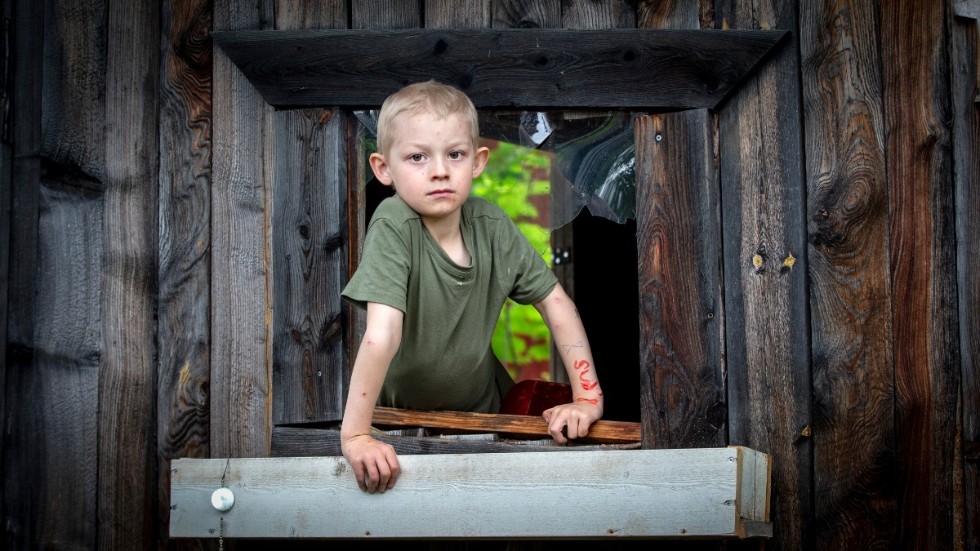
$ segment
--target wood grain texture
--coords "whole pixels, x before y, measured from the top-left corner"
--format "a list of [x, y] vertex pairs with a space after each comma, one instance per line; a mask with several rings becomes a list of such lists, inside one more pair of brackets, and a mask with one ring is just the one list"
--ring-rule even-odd
[[42, 132], [41, 154], [54, 163], [71, 166], [97, 181], [104, 181], [106, 177], [106, 154], [104, 141], [91, 137], [104, 135], [106, 123], [106, 18], [108, 2], [104, 0], [81, 0], [68, 2], [46, 2], [43, 66], [45, 97], [41, 123]]
[[641, 416], [644, 433], [644, 448], [708, 447], [724, 445], [726, 414], [722, 343], [723, 327], [720, 221], [718, 177], [713, 155], [710, 114], [701, 109], [678, 113], [638, 117], [634, 122], [637, 148], [637, 240], [641, 305]]
[[[517, 440], [448, 438], [432, 436], [412, 436], [383, 433], [374, 435], [375, 438], [392, 446], [398, 455], [433, 454], [514, 453], [521, 453], [531, 451], [557, 451], [608, 450], [639, 449], [638, 443], [560, 446], [549, 438], [545, 440]], [[327, 456], [341, 456], [340, 430], [335, 429], [285, 427], [277, 427], [273, 429], [272, 450], [272, 457]]]
[[[382, 427], [420, 427], [457, 430], [463, 432], [489, 432], [528, 437], [534, 436], [548, 438], [547, 424], [542, 417], [442, 411], [417, 411], [378, 407], [374, 409], [373, 424]], [[636, 423], [599, 420], [591, 426], [588, 435], [580, 440], [585, 443], [634, 443], [640, 441], [640, 426]]]
[[432, 29], [441, 28], [467, 29], [486, 28], [491, 27], [493, 4], [492, 0], [471, 0], [467, 2], [461, 2], [453, 0], [425, 0], [425, 6], [424, 10], [425, 18], [424, 27]]
[[347, 280], [346, 223], [346, 159], [343, 136], [343, 119], [337, 111], [317, 109], [277, 113], [276, 174], [273, 226], [275, 230], [274, 256], [275, 284], [273, 324], [274, 330], [273, 382], [274, 396], [273, 422], [277, 424], [340, 420], [349, 376], [345, 356], [346, 341], [340, 292]]
[[588, 0], [566, 0], [562, 1], [561, 26], [566, 29], [595, 29], [618, 28], [635, 28], [637, 11], [633, 2], [626, 0], [614, 0], [599, 2]]
[[892, 548], [896, 545], [897, 503], [892, 487], [896, 461], [894, 445], [894, 395], [888, 243], [888, 192], [885, 173], [884, 132], [876, 2], [854, 1], [843, 5], [833, 2], [807, 3], [801, 10], [801, 49], [808, 191], [807, 212], [814, 398], [813, 423], [816, 548], [840, 548], [851, 544], [871, 548]]
[[39, 464], [30, 466], [33, 472], [44, 473], [36, 482], [39, 530], [35, 544], [57, 546], [63, 541], [94, 547], [97, 540], [97, 502], [100, 360], [102, 345], [100, 315], [103, 249], [103, 200], [100, 192], [68, 185], [47, 171], [42, 185], [38, 227], [40, 238], [38, 257], [38, 311], [36, 331], [37, 352], [31, 375], [36, 378], [36, 392], [29, 401], [36, 430], [32, 436], [39, 451]]
[[[891, 283], [894, 342], [898, 470], [899, 524], [897, 540], [903, 548], [952, 548], [952, 515], [950, 493], [952, 488], [954, 420], [959, 373], [956, 317], [955, 258], [950, 143], [949, 67], [941, 61], [948, 47], [945, 31], [945, 3], [901, 1], [882, 5], [882, 50], [889, 52], [889, 62], [883, 65], [887, 166], [891, 220]], [[914, 25], [916, 33], [902, 32]]]
[[[410, 29], [419, 27], [421, 23], [420, 0], [351, 0], [351, 29]], [[322, 105], [330, 105], [329, 102]]]
[[155, 454], [157, 380], [156, 319], [159, 197], [158, 96], [160, 60], [160, 33], [159, 8], [146, 4], [110, 4], [107, 18], [106, 127], [105, 145], [107, 153], [104, 226], [105, 251], [101, 310], [103, 353], [99, 376], [98, 503], [98, 543], [105, 548], [140, 548], [156, 540], [157, 469]]
[[[270, 224], [271, 216], [271, 111], [230, 61], [216, 47], [213, 66], [213, 123], [211, 315], [211, 457], [264, 456], [268, 454], [271, 431], [271, 272], [270, 268], [271, 246]], [[214, 29], [260, 28], [272, 22], [271, 3], [256, 7], [231, 0], [214, 0]]]
[[[953, 104], [953, 171], [956, 193], [957, 278], [961, 379], [962, 442], [963, 494], [957, 497], [958, 486], [954, 485], [954, 503], [962, 509], [961, 527], [954, 527], [955, 534], [962, 534], [964, 549], [980, 550], [980, 332], [976, 331], [980, 323], [980, 258], [977, 252], [980, 247], [980, 193], [977, 184], [980, 179], [980, 112], [974, 104], [977, 74], [978, 30], [980, 23], [976, 20], [953, 20], [951, 36], [951, 79]], [[953, 465], [958, 470], [961, 465]]]
[[492, 26], [496, 29], [531, 28], [561, 28], [561, 0], [498, 0], [493, 3]]
[[[160, 511], [169, 511], [169, 461], [181, 457], [207, 458], [210, 454], [210, 265], [212, 94], [210, 26], [213, 5], [211, 0], [174, 0], [162, 4], [161, 27], [167, 45], [161, 58], [159, 186], [160, 191], [158, 299], [158, 374], [157, 413], [158, 506]], [[161, 515], [160, 534], [168, 534], [169, 515]]]
[[327, 105], [362, 106], [380, 105], [384, 98], [407, 83], [432, 78], [455, 85], [467, 93], [478, 107], [715, 107], [784, 35], [783, 31], [649, 31], [634, 29], [613, 29], [600, 31], [539, 29], [534, 31], [512, 30], [361, 31], [217, 32], [212, 35], [270, 104], [281, 108]]
[[[637, 158], [637, 219], [638, 277], [641, 301], [641, 417], [646, 448], [718, 446], [724, 444], [727, 412], [724, 381], [724, 308], [722, 291], [720, 197], [716, 152], [716, 123], [712, 115], [702, 110], [637, 118], [635, 122], [637, 150], [645, 153]], [[637, 8], [637, 26], [648, 28], [699, 29], [698, 3], [676, 1], [672, 2], [641, 2]]]
[[[345, 121], [335, 109], [311, 109], [275, 112], [275, 135], [273, 211], [273, 357], [273, 423], [296, 423], [339, 420], [342, 416], [348, 378], [344, 308], [339, 294], [347, 280], [347, 162]], [[304, 10], [293, 7], [289, 17], [277, 17], [277, 28], [285, 30], [307, 28], [347, 28], [346, 2], [336, 0], [328, 11], [301, 16]]]
[[[759, 512], [757, 494], [768, 495], [768, 472], [755, 470], [757, 452], [739, 447], [689, 450], [588, 451], [565, 453], [492, 454], [401, 456], [402, 474], [394, 491], [374, 495], [361, 492], [345, 459], [339, 457], [212, 460], [188, 459], [174, 463], [172, 535], [184, 537], [215, 537], [218, 525], [226, 537], [363, 538], [524, 538], [737, 537], [746, 535], [744, 521], [768, 521], [754, 516]], [[213, 491], [223, 485], [235, 494], [234, 508], [221, 514], [209, 502]], [[759, 479], [748, 484], [741, 477], [754, 471]], [[541, 472], [540, 464], [554, 465], [553, 475]], [[575, 484], [568, 484], [568, 472], [575, 473]], [[568, 507], [578, 503], [588, 503], [587, 507]]]
[[[807, 238], [805, 228], [805, 183], [802, 162], [798, 45], [793, 37], [725, 104], [720, 115], [720, 154], [724, 248], [726, 347], [729, 391], [729, 444], [752, 446], [773, 456], [774, 547], [780, 549], [806, 549], [813, 545], [811, 512], [812, 488], [811, 445], [809, 439], [811, 390], [807, 276]], [[743, 3], [721, 3], [715, 16], [737, 28], [796, 28], [796, 3], [761, 0]]]

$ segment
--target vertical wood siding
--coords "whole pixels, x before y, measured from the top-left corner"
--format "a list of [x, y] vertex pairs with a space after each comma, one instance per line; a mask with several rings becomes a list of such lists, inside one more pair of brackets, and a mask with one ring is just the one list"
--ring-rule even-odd
[[[339, 420], [342, 416], [348, 379], [344, 309], [339, 291], [347, 281], [346, 138], [344, 119], [336, 109], [321, 108], [276, 112], [275, 117], [275, 137], [273, 209], [274, 308], [273, 313], [273, 423], [280, 424]], [[305, 28], [346, 28], [348, 20], [344, 1], [318, 3], [318, 10], [311, 14], [299, 7], [277, 11], [276, 28], [286, 30]]]
[[103, 240], [105, 245], [101, 302], [103, 350], [98, 383], [98, 545], [108, 549], [136, 548], [157, 537], [156, 507], [157, 465], [155, 456], [157, 383], [156, 332], [159, 150], [158, 146], [159, 26], [159, 5], [109, 3], [106, 29], [106, 148], [107, 154]]
[[[166, 548], [170, 458], [268, 456], [273, 424], [337, 419], [342, 409], [352, 325], [337, 296], [359, 247], [360, 190], [344, 188], [353, 168], [345, 147], [356, 127], [347, 113], [333, 107], [277, 112], [267, 106], [240, 72], [206, 36], [213, 29], [608, 28], [612, 27], [786, 29], [793, 33], [770, 61], [715, 112], [695, 111], [641, 116], [636, 123], [643, 383], [642, 420], [648, 448], [743, 444], [774, 455], [774, 540], [728, 547], [787, 549], [848, 548], [980, 549], [980, 376], [978, 245], [980, 241], [980, 116], [975, 104], [977, 21], [952, 15], [965, 0], [732, 1], [450, 0], [274, 0], [174, 0], [139, 2], [9, 0], [0, 4], [9, 46], [0, 169], [0, 288], [2, 442], [4, 547], [11, 548]], [[687, 547], [718, 548], [715, 542], [693, 542]], [[521, 545], [487, 541], [487, 548]]]
[[[748, 446], [774, 455], [773, 530], [780, 541], [803, 548], [812, 545], [811, 477], [810, 408], [811, 392], [805, 218], [805, 183], [802, 164], [798, 43], [795, 32], [776, 55], [720, 110], [720, 151], [724, 248], [726, 342], [729, 398], [729, 443]], [[797, 29], [796, 2], [761, 1], [724, 3], [715, 17], [734, 28]]]
[[[161, 22], [162, 39], [160, 77], [159, 166], [160, 212], [159, 227], [158, 369], [157, 420], [158, 496], [159, 510], [169, 510], [170, 460], [183, 457], [210, 457], [209, 389], [211, 380], [210, 345], [211, 174], [212, 106], [212, 51], [209, 36], [213, 6], [211, 0], [173, 0], [162, 3]], [[168, 533], [168, 518], [164, 514], [160, 520], [161, 534]]]
[[[715, 447], [726, 443], [726, 405], [723, 344], [724, 332], [724, 310], [722, 288], [720, 197], [713, 116], [703, 109], [643, 117], [636, 119], [637, 183], [637, 248], [639, 253], [641, 406], [644, 448]], [[697, 2], [645, 2], [640, 7], [640, 27], [695, 29], [701, 27]]]
[[954, 540], [965, 539], [965, 549], [980, 549], [980, 330], [980, 266], [980, 196], [980, 104], [974, 103], [977, 92], [977, 57], [980, 53], [980, 20], [980, 2], [972, 2], [977, 9], [970, 19], [955, 18], [951, 26], [951, 77], [953, 104], [953, 172], [956, 194], [957, 287], [959, 320], [960, 361], [962, 372], [960, 397], [961, 427], [957, 432], [963, 440], [954, 446], [954, 452], [961, 452], [953, 467], [957, 472], [963, 468], [962, 487], [954, 477], [954, 492], [961, 486], [963, 491], [953, 500], [956, 508], [964, 508], [962, 514], [955, 513]]
[[[886, 177], [877, 12], [873, 2], [855, 1], [843, 5], [833, 2], [812, 2], [801, 5], [801, 46], [808, 195], [807, 222], [809, 241], [810, 291], [814, 394], [813, 445], [817, 548], [838, 548], [858, 541], [870, 548], [895, 546], [897, 504], [892, 485], [896, 466], [893, 411], [894, 399], [888, 248], [888, 194]], [[843, 448], [851, 448], [846, 456], [840, 453]]]
[[[214, 49], [211, 240], [211, 453], [213, 457], [263, 457], [269, 454], [271, 434], [271, 268], [270, 263], [271, 163], [273, 131], [271, 110], [238, 70], [219, 49]], [[271, 3], [246, 3], [233, 0], [214, 0], [214, 30], [260, 29], [272, 27], [274, 14]]]
[[896, 450], [898, 454], [899, 546], [910, 549], [947, 549], [953, 547], [951, 497], [956, 394], [959, 382], [956, 303], [953, 210], [954, 192], [951, 179], [949, 74], [945, 58], [948, 46], [944, 1], [907, 1], [882, 3], [882, 50], [889, 53], [889, 62], [883, 65], [887, 176], [889, 189], [891, 282], [896, 418]]

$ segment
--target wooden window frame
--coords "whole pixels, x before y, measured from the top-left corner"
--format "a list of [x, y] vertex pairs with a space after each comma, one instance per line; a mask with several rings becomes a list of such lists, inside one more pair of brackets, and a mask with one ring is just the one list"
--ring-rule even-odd
[[[782, 31], [651, 31], [639, 29], [590, 31], [535, 30], [415, 31], [231, 31], [212, 34], [216, 42], [271, 105], [284, 110], [326, 105], [343, 108], [376, 107], [390, 93], [422, 76], [453, 83], [469, 94], [478, 108], [515, 107], [534, 109], [613, 109], [646, 110], [717, 109], [789, 33]], [[432, 534], [420, 534], [408, 529], [378, 535], [391, 537], [743, 537], [772, 535], [768, 507], [772, 465], [767, 455], [739, 447], [686, 450], [589, 451], [555, 456], [563, 475], [574, 471], [576, 462], [591, 457], [595, 467], [582, 470], [594, 490], [640, 486], [650, 489], [675, 479], [651, 472], [636, 480], [616, 466], [666, 463], [675, 468], [698, 458], [722, 469], [725, 487], [733, 491], [721, 514], [732, 522], [721, 532], [700, 526], [687, 529], [683, 518], [664, 528], [653, 524], [657, 508], [671, 505], [669, 499], [654, 497], [644, 521], [626, 531], [613, 527], [544, 527], [532, 534], [493, 530], [501, 515], [490, 515], [482, 526], [490, 532], [470, 533], [466, 525], [439, 523]], [[379, 510], [377, 497], [359, 493], [342, 457], [306, 458], [179, 460], [172, 464], [172, 537], [371, 537], [370, 529], [326, 533], [292, 524], [277, 532], [253, 533], [255, 519], [268, 520], [260, 499], [226, 513], [210, 509], [218, 484], [240, 490], [278, 488], [284, 478], [306, 476], [300, 485], [334, 491], [333, 508], [323, 509], [324, 498], [313, 499], [318, 517], [340, 515], [349, 522], [349, 507], [366, 499], [384, 526], [386, 521], [410, 516], [417, 504], [388, 502]], [[475, 480], [474, 472], [491, 472], [501, 457], [478, 453], [470, 460], [444, 455], [427, 459], [404, 455], [407, 469], [439, 483], [429, 488], [414, 488], [419, 479], [406, 476], [399, 487], [426, 491], [429, 501], [450, 497]], [[273, 454], [339, 454], [338, 432], [279, 426], [273, 428]], [[395, 445], [400, 454], [518, 451], [519, 446], [503, 443], [490, 449], [475, 443], [408, 437]], [[504, 504], [522, 503], [525, 510], [537, 504], [519, 492], [507, 491], [513, 484], [538, 491], [548, 485], [533, 480], [525, 467], [535, 461], [513, 462], [518, 477], [500, 486], [493, 482], [475, 489], [505, 492]], [[310, 508], [281, 502], [273, 509], [295, 519], [308, 515]], [[684, 484], [707, 484], [696, 467]], [[593, 507], [601, 513], [617, 512], [616, 506]], [[302, 433], [302, 446], [285, 444]], [[442, 476], [446, 467], [461, 470], [452, 476]], [[569, 489], [563, 487], [552, 499], [562, 499]], [[588, 489], [581, 496], [586, 499], [599, 495]], [[644, 447], [652, 447], [646, 433], [642, 434]], [[356, 195], [347, 209], [359, 208]], [[483, 495], [475, 492], [470, 498], [475, 503]], [[356, 243], [347, 252], [356, 255]]]
[[[389, 94], [411, 81], [432, 78], [455, 84], [469, 95], [478, 109], [502, 108], [628, 110], [717, 109], [787, 36], [787, 31], [606, 29], [602, 30], [504, 29], [383, 31], [363, 30], [254, 30], [212, 32], [213, 38], [271, 106], [281, 109], [333, 106], [342, 109], [377, 108]], [[348, 185], [347, 272], [352, 271], [360, 254], [360, 233], [364, 225], [364, 199], [362, 186]], [[328, 445], [313, 431], [304, 442], [295, 426], [273, 427], [273, 455], [286, 455], [307, 450], [339, 449], [339, 445]], [[359, 160], [363, 154], [357, 150], [347, 152], [348, 183], [368, 180]], [[349, 309], [347, 358], [354, 358], [360, 316]], [[344, 117], [349, 148], [357, 126], [353, 116]]]

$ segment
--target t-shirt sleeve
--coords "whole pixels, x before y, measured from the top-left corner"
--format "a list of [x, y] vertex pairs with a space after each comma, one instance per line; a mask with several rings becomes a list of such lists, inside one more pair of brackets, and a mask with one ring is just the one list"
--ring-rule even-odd
[[407, 307], [407, 290], [410, 267], [410, 246], [394, 224], [388, 220], [382, 219], [372, 223], [367, 231], [361, 261], [350, 281], [342, 292], [342, 297], [360, 308], [366, 308], [369, 301], [384, 304], [405, 312]]
[[545, 299], [555, 287], [558, 282], [557, 278], [545, 262], [540, 253], [536, 251], [512, 221], [505, 219], [502, 224], [507, 230], [501, 233], [506, 236], [503, 246], [504, 264], [508, 267], [500, 273], [509, 274], [514, 278], [509, 283], [509, 289], [508, 297], [520, 304], [534, 304]]

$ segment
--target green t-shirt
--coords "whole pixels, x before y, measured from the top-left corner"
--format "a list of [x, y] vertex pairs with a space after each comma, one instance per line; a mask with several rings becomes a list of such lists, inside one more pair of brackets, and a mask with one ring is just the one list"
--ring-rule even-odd
[[497, 318], [507, 297], [521, 304], [532, 304], [543, 300], [555, 287], [557, 278], [504, 212], [484, 199], [470, 197], [461, 208], [461, 232], [473, 265], [466, 267], [454, 263], [425, 228], [418, 214], [396, 196], [382, 201], [373, 216], [367, 232], [361, 262], [341, 296], [364, 309], [367, 302], [383, 303], [405, 313], [400, 347], [389, 368], [378, 400], [379, 405], [412, 409], [498, 412], [502, 394], [512, 382], [492, 352], [491, 340]]

